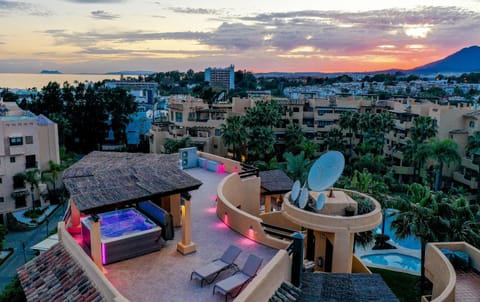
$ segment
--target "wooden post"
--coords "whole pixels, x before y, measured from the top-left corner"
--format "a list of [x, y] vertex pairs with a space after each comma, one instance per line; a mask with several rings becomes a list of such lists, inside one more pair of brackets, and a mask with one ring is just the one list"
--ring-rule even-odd
[[265, 208], [264, 212], [267, 213], [269, 213], [271, 209], [271, 196], [269, 195], [265, 195], [265, 202], [264, 206]]
[[181, 199], [180, 194], [170, 195], [170, 208], [169, 210], [172, 215], [173, 219], [173, 223], [174, 227], [180, 227], [182, 224], [182, 219], [181, 214], [182, 216], [180, 205]]
[[97, 266], [98, 267], [103, 271], [103, 258], [107, 259], [105, 254], [102, 259], [102, 249], [101, 236], [100, 221], [99, 219], [95, 220], [97, 221], [93, 220], [91, 224], [90, 234], [91, 238], [90, 237], [91, 243], [91, 255], [94, 262]]

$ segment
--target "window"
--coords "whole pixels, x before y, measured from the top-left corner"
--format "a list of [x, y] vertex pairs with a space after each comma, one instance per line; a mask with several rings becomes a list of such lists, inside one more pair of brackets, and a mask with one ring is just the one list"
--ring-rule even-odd
[[221, 129], [215, 129], [215, 136], [221, 136]]
[[3, 203], [4, 201], [4, 197], [0, 197], [0, 203]]
[[15, 163], [16, 161], [15, 157], [10, 157], [10, 161], [11, 163]]
[[0, 176], [0, 185], [2, 182], [2, 178]]
[[183, 122], [183, 113], [181, 112], [175, 112], [175, 121], [180, 123]]
[[471, 128], [475, 128], [475, 122], [474, 121], [470, 121], [469, 123], [469, 127]]
[[294, 107], [293, 110], [293, 112], [299, 112], [300, 111], [299, 107]]
[[25, 143], [28, 144], [33, 144], [33, 136], [26, 136], [25, 139]]
[[35, 155], [28, 155], [24, 158], [26, 159], [26, 169], [32, 168], [36, 168], [36, 166], [37, 168], [36, 159]]
[[23, 138], [21, 137], [10, 137], [9, 140], [10, 146], [23, 145]]

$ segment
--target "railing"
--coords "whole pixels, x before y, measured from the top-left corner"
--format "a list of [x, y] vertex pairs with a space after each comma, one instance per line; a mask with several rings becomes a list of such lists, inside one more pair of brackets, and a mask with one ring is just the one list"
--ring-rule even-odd
[[253, 166], [248, 165], [243, 163], [240, 164], [243, 171], [238, 173], [240, 177], [240, 178], [251, 177], [249, 176], [254, 176], [258, 177], [259, 175], [259, 169]]

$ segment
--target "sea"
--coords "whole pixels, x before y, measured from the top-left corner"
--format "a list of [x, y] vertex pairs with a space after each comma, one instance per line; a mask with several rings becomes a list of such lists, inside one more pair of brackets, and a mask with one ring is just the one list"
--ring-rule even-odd
[[97, 74], [61, 74], [27, 73], [0, 73], [0, 88], [19, 89], [24, 89], [35, 88], [40, 90], [50, 82], [57, 82], [62, 86], [64, 82], [68, 81], [72, 85], [82, 82], [97, 82], [106, 79], [112, 79], [119, 80], [121, 75]]

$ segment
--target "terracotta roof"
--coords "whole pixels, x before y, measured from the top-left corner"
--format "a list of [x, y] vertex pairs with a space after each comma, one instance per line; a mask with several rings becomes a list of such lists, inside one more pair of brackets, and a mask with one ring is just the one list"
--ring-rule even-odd
[[281, 170], [272, 170], [268, 171], [260, 171], [259, 175], [261, 179], [261, 187], [267, 191], [271, 194], [280, 194], [285, 193], [290, 191], [293, 185], [293, 182], [286, 173]]
[[197, 189], [203, 183], [178, 168], [178, 155], [107, 152], [94, 151], [87, 155], [64, 172], [63, 181], [71, 197], [80, 211], [85, 213], [94, 212], [137, 202], [155, 197], [166, 196]]
[[60, 242], [47, 251], [43, 253], [17, 269], [18, 275], [28, 301], [49, 301], [53, 302], [60, 301], [103, 301], [105, 300], [81, 268], [71, 257]]

